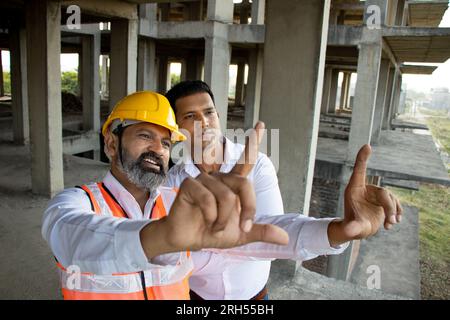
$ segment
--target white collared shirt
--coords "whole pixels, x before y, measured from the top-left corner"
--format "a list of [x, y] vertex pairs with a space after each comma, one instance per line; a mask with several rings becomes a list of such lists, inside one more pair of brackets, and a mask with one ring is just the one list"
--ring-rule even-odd
[[[44, 213], [42, 224], [42, 235], [49, 245], [53, 254], [64, 267], [75, 265], [83, 272], [88, 272], [100, 275], [108, 275], [116, 273], [129, 273], [158, 268], [162, 265], [175, 265], [179, 256], [176, 252], [162, 255], [148, 260], [142, 247], [140, 239], [140, 230], [153, 220], [149, 219], [158, 192], [148, 199], [143, 212], [134, 197], [108, 172], [103, 180], [104, 184], [123, 208], [130, 219], [112, 217], [94, 214], [90, 201], [84, 190], [77, 188], [66, 189], [54, 197], [49, 203]], [[340, 253], [347, 247], [330, 248], [326, 234], [329, 220], [317, 220], [296, 214], [258, 218], [259, 223], [273, 223], [283, 228], [288, 232], [290, 239], [288, 246], [272, 245], [258, 242], [227, 250], [212, 250], [195, 253], [197, 265], [194, 273], [198, 280], [206, 283], [205, 291], [226, 299], [246, 299], [250, 297], [244, 285], [235, 283], [239, 279], [248, 283], [240, 274], [242, 268], [246, 271], [251, 262], [256, 263], [273, 258], [304, 260], [324, 254]], [[228, 266], [227, 272], [218, 275], [217, 270]], [[225, 283], [221, 290], [213, 285]]]
[[[256, 222], [261, 223], [272, 223], [284, 228], [288, 232], [290, 239], [289, 245], [285, 246], [272, 245], [259, 242], [237, 248], [224, 250], [204, 250], [191, 253], [194, 261], [194, 270], [190, 280], [190, 286], [192, 290], [205, 299], [249, 299], [256, 295], [265, 285], [268, 279], [270, 271], [270, 258], [279, 258], [301, 260], [307, 260], [323, 254], [338, 254], [344, 251], [348, 244], [335, 248], [330, 247], [327, 234], [328, 224], [333, 219], [316, 219], [297, 214], [289, 214], [283, 215], [283, 205], [275, 169], [271, 161], [265, 154], [259, 153], [256, 164], [247, 177], [253, 183], [256, 196]], [[196, 178], [200, 173], [188, 153], [169, 171], [168, 179], [166, 185], [170, 187], [179, 187], [186, 177]], [[244, 149], [243, 145], [234, 143], [226, 139], [224, 151], [224, 161], [219, 171], [225, 173], [230, 172], [240, 157]], [[267, 259], [265, 260], [254, 259], [257, 257]]]

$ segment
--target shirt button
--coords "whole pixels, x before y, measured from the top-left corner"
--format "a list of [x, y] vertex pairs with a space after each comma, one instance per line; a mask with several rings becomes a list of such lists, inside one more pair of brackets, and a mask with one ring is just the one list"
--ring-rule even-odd
[[132, 265], [134, 268], [138, 268], [138, 264], [134, 263], [132, 263]]

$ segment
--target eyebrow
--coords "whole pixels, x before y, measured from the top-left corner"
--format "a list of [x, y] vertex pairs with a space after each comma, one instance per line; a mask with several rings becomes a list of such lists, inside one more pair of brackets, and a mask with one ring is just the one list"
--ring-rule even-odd
[[[136, 131], [138, 135], [140, 133], [144, 133], [144, 132], [149, 134], [154, 138], [157, 134], [151, 130], [145, 128], [141, 128]], [[161, 140], [166, 141], [167, 141], [171, 142], [171, 138], [169, 137], [162, 137]]]
[[[210, 106], [206, 107], [207, 108], [201, 110], [201, 112], [209, 111], [214, 110], [215, 112], [215, 107], [213, 106]], [[190, 110], [192, 111], [188, 111], [180, 115], [183, 116], [184, 116], [188, 114], [197, 112], [198, 111]]]

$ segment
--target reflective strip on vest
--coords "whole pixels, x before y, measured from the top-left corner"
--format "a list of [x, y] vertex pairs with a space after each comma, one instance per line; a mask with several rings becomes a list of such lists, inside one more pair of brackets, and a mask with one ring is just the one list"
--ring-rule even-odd
[[[67, 270], [61, 265], [57, 263], [59, 269], [62, 291], [64, 299], [77, 299], [92, 300], [113, 299], [117, 300], [126, 299], [145, 299], [144, 295], [141, 274], [144, 274], [146, 289], [146, 295], [148, 299], [167, 299], [180, 300], [189, 299], [189, 290], [188, 279], [193, 268], [193, 263], [189, 252], [181, 252], [175, 265], [167, 265], [163, 266], [155, 265], [150, 269], [142, 272], [107, 275], [97, 275], [89, 273], [74, 273], [74, 270]], [[120, 218], [125, 216], [122, 209], [104, 189], [100, 183], [92, 183], [81, 187], [88, 193], [96, 209], [101, 209], [96, 214]], [[176, 197], [175, 189], [161, 187], [160, 193], [155, 202], [153, 213], [156, 219], [166, 216]]]

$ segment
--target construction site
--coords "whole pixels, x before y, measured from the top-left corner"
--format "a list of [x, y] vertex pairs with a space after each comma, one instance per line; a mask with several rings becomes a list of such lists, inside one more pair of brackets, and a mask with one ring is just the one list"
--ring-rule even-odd
[[[279, 129], [277, 173], [285, 212], [297, 212], [314, 217], [342, 217], [344, 193], [358, 151], [363, 144], [370, 143], [373, 151], [368, 167], [369, 183], [418, 191], [421, 182], [450, 187], [450, 176], [432, 136], [418, 133], [428, 131], [427, 125], [402, 120], [404, 97], [402, 77], [408, 74], [431, 75], [438, 67], [428, 65], [446, 62], [450, 57], [450, 28], [438, 28], [449, 1], [359, 0], [188, 0], [182, 1], [150, 0], [5, 0], [0, 2], [0, 50], [10, 51], [11, 95], [4, 95], [3, 78], [0, 83], [0, 244], [2, 255], [0, 263], [0, 299], [61, 299], [60, 286], [52, 254], [41, 234], [41, 219], [49, 199], [65, 188], [101, 180], [109, 168], [100, 129], [108, 114], [119, 100], [135, 91], [150, 90], [165, 94], [171, 87], [171, 64], [180, 64], [180, 80], [204, 80], [212, 89], [223, 129], [252, 128], [258, 119], [264, 121], [266, 129]], [[353, 241], [342, 255], [320, 257], [306, 262], [279, 260], [273, 262], [268, 286], [271, 299], [422, 299], [419, 257], [419, 208], [404, 205], [404, 221], [389, 232], [382, 230], [369, 240]], [[78, 54], [78, 94], [61, 96], [61, 54]], [[381, 271], [381, 288], [368, 288], [368, 271], [375, 264]], [[236, 70], [236, 81], [231, 100], [229, 75], [230, 65]]]

